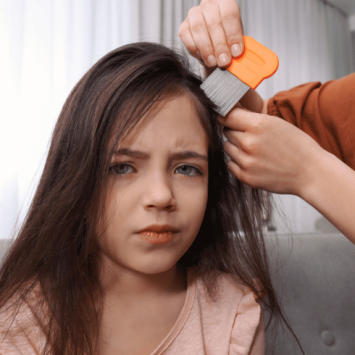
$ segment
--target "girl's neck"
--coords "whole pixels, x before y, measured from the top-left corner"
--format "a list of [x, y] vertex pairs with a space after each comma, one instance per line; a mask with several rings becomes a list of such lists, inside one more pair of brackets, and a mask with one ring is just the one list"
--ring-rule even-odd
[[106, 273], [104, 281], [104, 299], [98, 347], [101, 354], [105, 355], [135, 353], [151, 353], [162, 341], [174, 326], [180, 314], [186, 299], [187, 289], [185, 272], [182, 268], [176, 266], [160, 274], [149, 275], [135, 272], [131, 270], [122, 270], [118, 273]]
[[115, 266], [104, 264], [101, 274], [101, 278], [104, 294], [108, 296], [116, 296], [120, 298], [127, 298], [131, 297], [136, 298], [145, 297], [184, 292], [187, 288], [186, 274], [184, 268], [176, 264], [170, 269], [161, 273], [155, 274], [146, 274], [117, 265]]

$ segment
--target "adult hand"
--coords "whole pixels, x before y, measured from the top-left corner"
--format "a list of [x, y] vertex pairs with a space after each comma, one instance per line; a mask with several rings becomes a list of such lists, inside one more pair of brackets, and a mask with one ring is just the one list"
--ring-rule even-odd
[[266, 190], [272, 192], [294, 194], [300, 197], [314, 207], [355, 244], [355, 221], [354, 217], [355, 185], [355, 171], [349, 167], [336, 157], [323, 149], [308, 135], [289, 123], [279, 118], [262, 114], [253, 113], [240, 108], [234, 108], [225, 118], [219, 117], [220, 123], [226, 127], [225, 134], [228, 140], [225, 144], [225, 150], [231, 159], [228, 165], [231, 172], [239, 179], [252, 187]]
[[243, 37], [243, 29], [240, 14], [239, 6], [236, 0], [202, 0], [199, 6], [194, 7], [189, 10], [188, 15], [181, 25], [179, 31], [179, 36], [182, 42], [191, 54], [200, 61], [205, 71], [204, 76], [207, 76], [215, 66], [225, 67], [230, 64], [232, 56], [236, 57], [242, 54], [244, 46]]
[[276, 193], [296, 194], [302, 197], [303, 191], [313, 180], [316, 167], [319, 161], [325, 152], [310, 136], [289, 123], [279, 118], [262, 114], [258, 114], [236, 107], [225, 118], [219, 117], [220, 123], [227, 128], [223, 131], [227, 139], [224, 150], [231, 159], [228, 165], [229, 169], [238, 179], [252, 187], [262, 189]]

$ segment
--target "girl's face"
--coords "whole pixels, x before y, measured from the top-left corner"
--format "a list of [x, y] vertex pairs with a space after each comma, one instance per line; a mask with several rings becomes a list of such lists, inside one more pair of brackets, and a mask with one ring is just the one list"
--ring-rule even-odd
[[208, 138], [201, 124], [192, 100], [185, 94], [176, 98], [164, 100], [155, 104], [151, 110], [119, 145], [111, 162], [109, 182], [109, 191], [106, 210], [107, 222], [99, 243], [104, 259], [104, 265], [121, 268], [147, 274], [154, 274], [166, 271], [173, 267], [194, 241], [202, 222], [206, 208], [208, 193]]

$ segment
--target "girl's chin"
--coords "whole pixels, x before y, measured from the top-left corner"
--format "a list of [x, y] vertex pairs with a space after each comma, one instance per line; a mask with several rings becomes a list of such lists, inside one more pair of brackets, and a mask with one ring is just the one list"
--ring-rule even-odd
[[141, 274], [151, 275], [155, 275], [167, 273], [167, 272], [175, 270], [177, 264], [178, 258], [177, 260], [173, 259], [175, 260], [157, 260], [153, 262], [149, 261], [143, 263], [139, 263], [139, 265], [136, 265], [136, 271], [143, 273]]

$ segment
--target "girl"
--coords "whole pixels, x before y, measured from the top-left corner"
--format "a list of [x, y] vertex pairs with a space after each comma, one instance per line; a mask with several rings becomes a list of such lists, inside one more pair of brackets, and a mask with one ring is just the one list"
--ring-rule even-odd
[[160, 45], [148, 43], [137, 43], [118, 48], [99, 60], [77, 84], [65, 103], [55, 128], [44, 171], [26, 219], [0, 271], [1, 354], [206, 354], [264, 354], [264, 326], [260, 303], [271, 314], [282, 315], [270, 281], [262, 231], [269, 204], [264, 195], [243, 185], [229, 173], [223, 149], [222, 137], [212, 105], [199, 87], [201, 81], [190, 72], [183, 57]]

